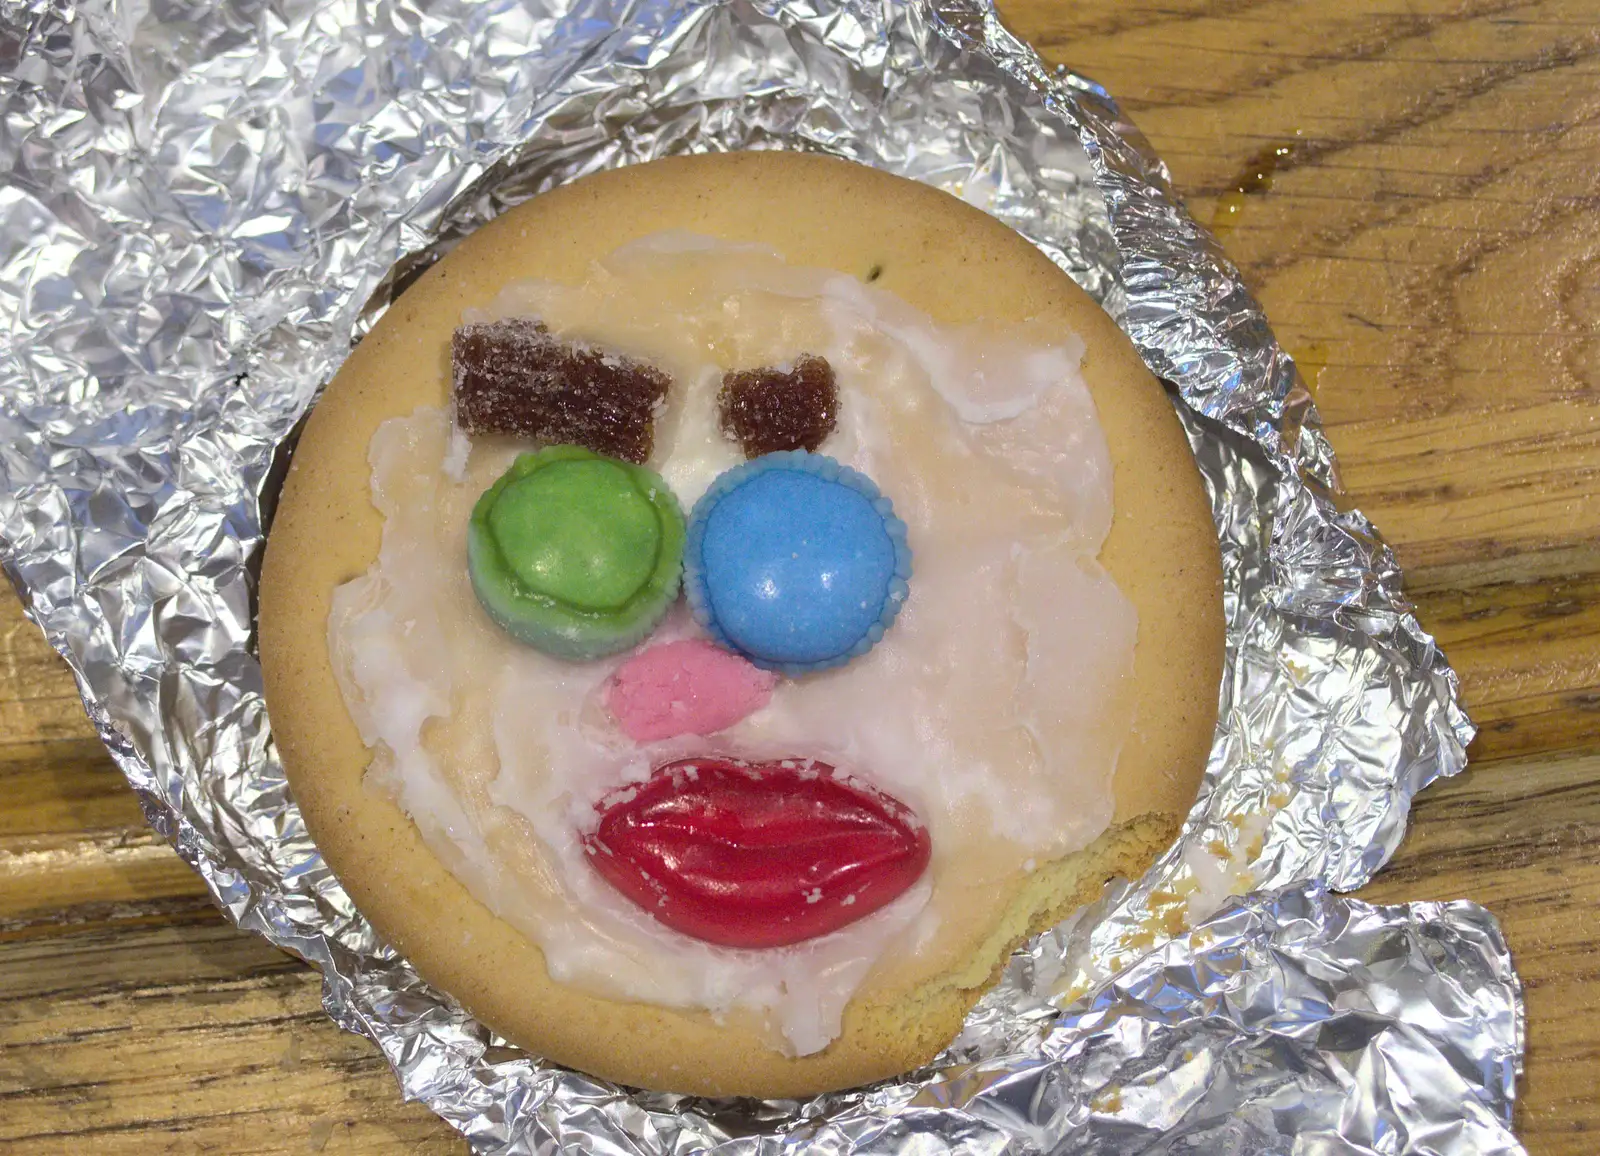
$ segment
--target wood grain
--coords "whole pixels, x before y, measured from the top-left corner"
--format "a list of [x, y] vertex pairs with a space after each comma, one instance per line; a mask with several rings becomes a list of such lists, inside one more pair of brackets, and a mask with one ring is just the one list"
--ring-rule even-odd
[[0, 902], [0, 1153], [104, 1152], [365, 1153], [465, 1151], [458, 1136], [423, 1107], [403, 1104], [386, 1062], [367, 1041], [339, 1031], [321, 1011], [319, 975], [260, 939], [234, 930], [211, 904], [198, 877], [144, 825], [137, 803], [83, 714], [73, 680], [10, 596], [0, 598]]
[[[1588, 1155], [1600, 1120], [1600, 656], [1600, 193], [1600, 0], [1517, 3], [1500, 0], [1165, 0], [1161, 2], [1005, 0], [1002, 15], [1046, 55], [1107, 83], [1161, 152], [1195, 215], [1214, 226], [1308, 377], [1338, 452], [1351, 502], [1373, 517], [1399, 553], [1422, 620], [1447, 649], [1481, 731], [1467, 775], [1424, 792], [1397, 860], [1364, 894], [1375, 901], [1474, 897], [1500, 916], [1528, 987], [1529, 1054], [1516, 1123], [1532, 1153]], [[365, 1041], [338, 1032], [320, 1011], [318, 978], [302, 965], [226, 925], [190, 872], [144, 828], [135, 804], [83, 717], [71, 679], [9, 600], [0, 599], [0, 979], [0, 1152], [464, 1152], [464, 1143], [419, 1106], [402, 1104], [384, 1062]]]

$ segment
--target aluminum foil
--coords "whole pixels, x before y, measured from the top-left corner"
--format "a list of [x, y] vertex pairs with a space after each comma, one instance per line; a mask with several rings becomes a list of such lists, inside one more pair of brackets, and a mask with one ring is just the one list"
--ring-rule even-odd
[[[1524, 1031], [1519, 984], [1492, 916], [1469, 903], [1374, 907], [1332, 895], [1366, 881], [1398, 845], [1415, 791], [1461, 769], [1472, 728], [1458, 707], [1456, 679], [1404, 600], [1394, 558], [1362, 516], [1333, 509], [1334, 461], [1308, 396], [1236, 272], [1183, 209], [1159, 160], [1100, 87], [1048, 69], [978, 0], [657, 3], [646, 0], [101, 0], [0, 2], [0, 310], [0, 550], [28, 610], [76, 672], [88, 711], [154, 824], [202, 876], [229, 917], [321, 967], [328, 1014], [382, 1047], [409, 1098], [422, 1099], [485, 1152], [775, 1152], [1148, 1152], [1487, 1153], [1520, 1151], [1508, 1130]], [[1151, 871], [1019, 952], [944, 1057], [909, 1078], [804, 1102], [709, 1101], [631, 1092], [544, 1063], [493, 1038], [378, 942], [309, 843], [274, 754], [253, 650], [253, 575], [288, 440], [321, 384], [409, 279], [473, 225], [515, 202], [587, 172], [671, 153], [748, 147], [825, 150], [948, 188], [1022, 231], [1101, 301], [1172, 389], [1213, 500], [1225, 565], [1230, 649], [1209, 773], [1182, 839]]]

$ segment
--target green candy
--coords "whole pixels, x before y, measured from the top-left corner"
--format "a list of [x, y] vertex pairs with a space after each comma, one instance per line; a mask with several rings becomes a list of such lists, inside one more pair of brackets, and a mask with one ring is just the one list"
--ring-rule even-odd
[[468, 564], [474, 592], [491, 619], [514, 638], [554, 656], [580, 662], [624, 650], [642, 640], [659, 622], [680, 591], [685, 525], [680, 506], [666, 483], [653, 471], [575, 446], [556, 446], [521, 456], [478, 500], [469, 519]]

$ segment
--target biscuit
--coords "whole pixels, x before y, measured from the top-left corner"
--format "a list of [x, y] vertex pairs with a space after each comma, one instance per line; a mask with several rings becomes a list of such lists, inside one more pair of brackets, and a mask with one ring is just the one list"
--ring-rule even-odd
[[[923, 1064], [955, 1036], [966, 1013], [1018, 943], [1096, 897], [1108, 878], [1139, 875], [1171, 841], [1195, 798], [1213, 736], [1223, 648], [1220, 560], [1206, 493], [1170, 401], [1116, 325], [1080, 288], [1020, 235], [947, 193], [842, 161], [795, 153], [765, 152], [676, 158], [597, 174], [531, 200], [476, 231], [414, 284], [354, 351], [313, 411], [291, 464], [268, 540], [260, 591], [260, 653], [275, 739], [293, 791], [316, 844], [358, 907], [419, 972], [500, 1034], [542, 1056], [621, 1083], [687, 1093], [789, 1097], [867, 1083]], [[550, 979], [539, 947], [472, 897], [393, 802], [362, 784], [371, 755], [345, 708], [329, 654], [327, 625], [334, 588], [364, 573], [377, 556], [383, 519], [371, 502], [367, 451], [375, 430], [387, 418], [449, 403], [451, 335], [468, 309], [484, 307], [508, 281], [531, 277], [572, 284], [583, 279], [596, 259], [635, 238], [670, 228], [769, 246], [796, 264], [835, 269], [887, 289], [941, 323], [1034, 319], [1075, 331], [1088, 346], [1082, 365], [1111, 452], [1116, 512], [1100, 560], [1139, 615], [1133, 674], [1134, 725], [1116, 766], [1112, 825], [1088, 849], [1017, 875], [993, 903], [991, 924], [972, 930], [965, 962], [910, 990], [860, 994], [845, 1010], [842, 1034], [821, 1052], [796, 1058], [776, 1052], [737, 1023], [718, 1023], [710, 1014], [605, 999]]]

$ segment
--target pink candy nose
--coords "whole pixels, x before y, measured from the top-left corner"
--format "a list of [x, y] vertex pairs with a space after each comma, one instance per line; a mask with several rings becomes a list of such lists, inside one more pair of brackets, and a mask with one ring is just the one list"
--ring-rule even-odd
[[767, 704], [771, 697], [776, 676], [706, 641], [695, 639], [656, 644], [638, 653], [618, 669], [605, 690], [605, 704], [623, 732], [638, 743], [658, 741], [686, 734], [707, 735], [724, 730]]

